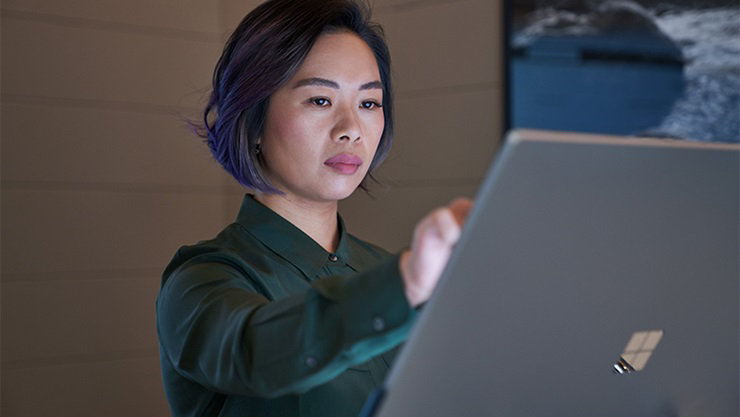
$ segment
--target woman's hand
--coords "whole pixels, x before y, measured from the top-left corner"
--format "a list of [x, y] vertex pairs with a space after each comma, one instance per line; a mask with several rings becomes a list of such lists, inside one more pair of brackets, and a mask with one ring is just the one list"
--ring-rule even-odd
[[425, 302], [431, 295], [449, 258], [453, 248], [460, 236], [463, 224], [472, 206], [472, 201], [468, 199], [458, 198], [447, 206], [436, 209], [421, 220], [415, 227], [411, 248], [403, 253], [400, 258], [400, 269], [405, 288], [406, 296], [411, 306], [415, 307]]

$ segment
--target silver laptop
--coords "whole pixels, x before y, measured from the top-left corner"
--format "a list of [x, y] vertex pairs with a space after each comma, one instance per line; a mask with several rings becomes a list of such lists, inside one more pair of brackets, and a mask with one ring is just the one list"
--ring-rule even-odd
[[667, 416], [734, 417], [739, 411], [739, 333], [740, 145], [518, 130], [510, 134], [485, 179], [461, 239], [435, 293], [424, 309], [386, 384], [385, 392], [366, 407], [366, 413], [381, 417], [408, 417]]

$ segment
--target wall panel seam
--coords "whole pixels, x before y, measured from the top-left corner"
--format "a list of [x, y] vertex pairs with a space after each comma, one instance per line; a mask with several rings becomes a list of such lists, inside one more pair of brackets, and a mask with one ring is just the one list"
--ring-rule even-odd
[[222, 34], [214, 32], [206, 32], [182, 29], [170, 28], [91, 19], [17, 10], [2, 7], [2, 17], [15, 20], [30, 21], [52, 25], [81, 29], [94, 30], [115, 33], [120, 33], [172, 39], [222, 45]]
[[410, 90], [398, 90], [394, 92], [396, 100], [434, 97], [448, 95], [467, 94], [481, 92], [501, 92], [501, 82], [487, 82], [483, 83], [461, 84]]
[[[43, 274], [37, 273], [31, 273], [27, 274], [21, 273], [6, 273], [0, 283], [1, 287], [7, 287], [29, 285], [45, 285], [63, 283], [67, 284], [78, 283], [102, 283], [133, 282], [137, 283], [146, 282], [150, 282], [155, 278], [158, 283], [164, 266], [162, 268], [154, 269], [147, 273], [123, 278], [121, 277], [105, 277], [103, 273], [98, 278], [87, 277], [89, 278], [72, 277], [73, 272], [61, 271], [54, 273]], [[69, 278], [47, 278], [54, 275], [59, 276], [69, 276]], [[36, 276], [30, 278], [27, 276], [32, 274]]]
[[[107, 352], [84, 354], [75, 354], [55, 356], [48, 356], [33, 358], [12, 360], [2, 362], [2, 367], [4, 371], [9, 370], [21, 370], [28, 369], [49, 368], [68, 365], [78, 365], [96, 363], [111, 363], [136, 359], [140, 359], [159, 358], [159, 353], [157, 349], [152, 349], [148, 348], [113, 352]], [[152, 328], [152, 332], [156, 331]]]
[[422, 10], [427, 8], [446, 4], [467, 2], [468, 0], [409, 0], [401, 3], [386, 5], [375, 6], [372, 10], [374, 14], [395, 13]]
[[390, 189], [432, 187], [450, 187], [478, 185], [483, 179], [483, 177], [474, 177], [472, 178], [452, 178], [430, 179], [418, 178], [420, 179], [380, 179], [384, 189]]
[[219, 184], [210, 185], [145, 183], [80, 182], [52, 181], [35, 181], [3, 180], [1, 182], [3, 191], [39, 191], [43, 192], [66, 191], [77, 191], [107, 193], [152, 194], [220, 195], [224, 192]]
[[76, 269], [54, 270], [40, 271], [24, 273], [25, 272], [17, 272], [4, 274], [3, 279], [6, 276], [30, 276], [44, 274], [72, 273], [81, 274], [106, 274], [115, 273], [122, 277], [132, 276], [149, 273], [158, 269], [155, 268], [146, 267], [142, 267], [138, 268], [122, 268], [88, 269]]
[[186, 119], [186, 113], [203, 110], [199, 107], [192, 107], [154, 104], [149, 103], [108, 100], [61, 97], [41, 96], [10, 94], [2, 94], [2, 99], [3, 103], [24, 105], [56, 107], [131, 112], [149, 114], [163, 114], [184, 119]]

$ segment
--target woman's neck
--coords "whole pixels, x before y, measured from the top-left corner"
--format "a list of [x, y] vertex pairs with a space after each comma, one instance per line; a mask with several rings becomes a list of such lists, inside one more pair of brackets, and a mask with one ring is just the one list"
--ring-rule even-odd
[[339, 236], [337, 216], [338, 205], [336, 201], [319, 203], [295, 198], [293, 196], [261, 193], [255, 193], [255, 199], [275, 212], [296, 226], [329, 252], [336, 251], [339, 241]]

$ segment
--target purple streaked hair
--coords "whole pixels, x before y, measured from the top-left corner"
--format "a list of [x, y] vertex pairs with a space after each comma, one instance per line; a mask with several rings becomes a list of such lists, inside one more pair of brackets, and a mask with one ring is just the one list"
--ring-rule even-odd
[[390, 57], [381, 26], [369, 21], [370, 7], [362, 0], [269, 0], [257, 7], [243, 19], [227, 42], [214, 71], [212, 93], [203, 114], [203, 124], [197, 133], [205, 139], [214, 157], [239, 183], [253, 190], [270, 193], [280, 193], [265, 177], [259, 155], [255, 150], [263, 130], [270, 96], [295, 74], [318, 37], [323, 34], [344, 30], [352, 31], [367, 43], [376, 59], [383, 89], [383, 109], [385, 126], [376, 152], [367, 175], [359, 187], [367, 191], [367, 178], [373, 179], [372, 172], [384, 159], [390, 149], [393, 135], [392, 96], [390, 74]]

